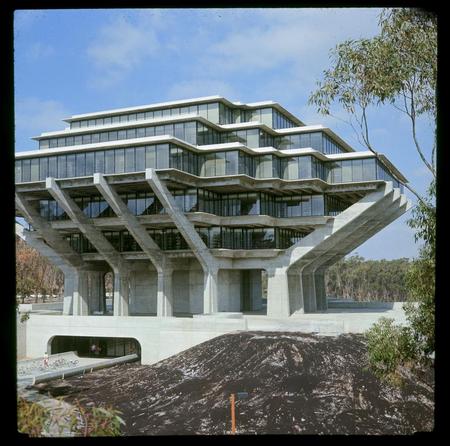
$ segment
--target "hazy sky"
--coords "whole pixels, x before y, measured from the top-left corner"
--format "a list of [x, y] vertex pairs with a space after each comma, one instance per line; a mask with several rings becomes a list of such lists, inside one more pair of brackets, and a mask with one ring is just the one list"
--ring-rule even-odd
[[[16, 151], [37, 149], [37, 143], [29, 138], [43, 132], [63, 129], [67, 126], [61, 120], [73, 114], [211, 95], [222, 95], [233, 101], [250, 102], [273, 100], [278, 102], [307, 124], [327, 125], [357, 150], [365, 150], [358, 143], [351, 127], [338, 119], [318, 115], [306, 102], [323, 71], [329, 67], [329, 50], [344, 40], [374, 36], [378, 30], [378, 16], [381, 10], [376, 8], [354, 8], [268, 9], [137, 9], [16, 11], [15, 16], [15, 83]], [[390, 106], [372, 110], [370, 116], [372, 144], [377, 150], [386, 155], [421, 193], [425, 190], [430, 178], [414, 149], [408, 119]], [[414, 242], [413, 233], [406, 224], [409, 212], [355, 250], [362, 256], [372, 259], [408, 257], [416, 257], [418, 245]], [[430, 153], [432, 133], [428, 122], [419, 122], [419, 134], [426, 153]], [[339, 110], [337, 116], [346, 118]]]

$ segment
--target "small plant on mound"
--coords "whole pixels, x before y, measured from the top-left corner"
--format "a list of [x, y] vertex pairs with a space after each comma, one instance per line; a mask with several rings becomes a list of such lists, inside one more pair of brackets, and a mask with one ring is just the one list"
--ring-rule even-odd
[[41, 437], [43, 431], [50, 414], [48, 410], [38, 404], [31, 402], [19, 397], [17, 407], [17, 427], [19, 432], [30, 436], [31, 437]]
[[394, 324], [394, 319], [383, 317], [367, 331], [365, 335], [367, 340], [369, 367], [378, 378], [389, 380], [392, 384], [401, 385], [401, 378], [399, 372], [400, 367], [408, 364], [416, 359], [417, 353], [410, 328], [401, 326]]

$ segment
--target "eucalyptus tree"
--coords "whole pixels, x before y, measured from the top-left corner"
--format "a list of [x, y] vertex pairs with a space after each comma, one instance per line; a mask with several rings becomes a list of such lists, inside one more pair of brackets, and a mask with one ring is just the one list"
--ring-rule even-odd
[[[431, 159], [427, 159], [426, 152], [419, 141], [417, 130], [417, 119], [423, 115], [429, 118], [434, 128], [435, 136], [436, 118], [437, 44], [437, 21], [435, 16], [419, 9], [384, 9], [379, 18], [380, 34], [370, 39], [348, 40], [339, 44], [330, 52], [331, 67], [323, 72], [323, 79], [317, 83], [317, 89], [310, 95], [309, 104], [315, 106], [320, 114], [333, 116], [332, 106], [337, 104], [347, 112], [348, 117], [346, 121], [352, 126], [360, 143], [373, 153], [383, 163], [371, 140], [368, 110], [370, 106], [390, 105], [407, 116], [410, 122], [412, 137], [417, 154], [435, 180], [436, 174], [436, 136], [431, 150]], [[411, 191], [424, 206], [435, 212], [433, 206], [407, 182], [404, 186]]]

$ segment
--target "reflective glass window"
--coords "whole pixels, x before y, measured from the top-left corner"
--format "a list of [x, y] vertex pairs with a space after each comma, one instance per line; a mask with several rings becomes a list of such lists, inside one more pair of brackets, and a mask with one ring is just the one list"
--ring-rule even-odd
[[159, 144], [156, 146], [157, 156], [157, 168], [161, 169], [164, 168], [169, 168], [169, 144]]
[[82, 144], [87, 144], [91, 143], [91, 135], [89, 134], [87, 135], [82, 135]]
[[226, 174], [226, 152], [216, 152], [216, 171], [215, 175], [217, 176]]
[[126, 138], [129, 139], [136, 138], [136, 129], [130, 129], [126, 130]]
[[54, 177], [54, 178], [58, 177], [57, 164], [57, 157], [55, 156], [48, 158], [48, 176], [50, 177]]
[[64, 155], [60, 155], [57, 157], [58, 169], [58, 176], [59, 178], [63, 178], [67, 177], [67, 171], [66, 166], [67, 168], [66, 161], [66, 156]]
[[145, 151], [145, 167], [148, 168], [156, 168], [156, 147], [154, 146], [146, 146]]
[[362, 159], [354, 159], [356, 160], [352, 160], [352, 181], [355, 182], [359, 182], [363, 180], [363, 168]]
[[315, 133], [311, 133], [311, 148], [322, 152], [323, 148], [322, 147], [322, 133], [320, 132], [313, 132]]
[[69, 136], [71, 137], [66, 137], [66, 144], [67, 146], [71, 146], [75, 144], [75, 141], [73, 136]]
[[94, 163], [95, 159], [94, 158], [95, 153], [93, 152], [90, 152], [86, 153], [86, 170], [85, 174], [88, 175], [93, 175], [94, 171]]
[[67, 155], [67, 162], [66, 167], [67, 165], [67, 172], [66, 170], [67, 176], [67, 177], [71, 178], [76, 176], [75, 165], [75, 155], [73, 154], [69, 154], [71, 155]]
[[363, 180], [366, 181], [372, 180], [376, 179], [376, 173], [375, 158], [369, 158], [361, 160], [363, 161]]
[[146, 131], [145, 133], [145, 129], [144, 127], [140, 127], [136, 129], [136, 137], [141, 138], [141, 137], [145, 137], [146, 135], [145, 136]]
[[94, 170], [95, 172], [106, 173], [105, 170], [105, 152], [103, 151], [96, 151], [94, 152], [95, 156], [95, 161]]
[[100, 134], [98, 133], [93, 133], [91, 139], [91, 143], [96, 143], [100, 142]]
[[41, 157], [43, 158], [39, 158], [39, 172], [40, 170], [39, 176], [40, 180], [45, 180], [47, 176], [48, 172], [48, 158], [46, 157]]
[[119, 115], [119, 122], [124, 123], [124, 122], [128, 122], [128, 115], [124, 114], [126, 115]]
[[56, 148], [57, 146], [57, 138], [53, 138], [49, 140], [49, 147], [52, 148]]
[[342, 182], [351, 182], [352, 180], [352, 162], [351, 160], [341, 161], [342, 169]]
[[207, 119], [212, 122], [215, 123], [219, 123], [219, 104], [217, 103], [211, 103], [207, 104]]
[[27, 182], [31, 181], [31, 160], [29, 159], [27, 160], [23, 160], [22, 163], [22, 180], [23, 182]]
[[118, 140], [122, 140], [127, 138], [127, 135], [126, 130], [119, 130], [117, 133], [117, 138]]
[[126, 148], [125, 151], [125, 172], [134, 172], [135, 170], [135, 151], [134, 147], [130, 147], [132, 148]]
[[145, 170], [145, 147], [136, 147], [135, 158], [136, 166], [136, 171], [141, 171]]
[[150, 137], [155, 136], [155, 127], [146, 127], [145, 130], [145, 135], [146, 137]]
[[80, 154], [76, 154], [76, 176], [85, 176], [85, 153], [78, 153]]
[[32, 158], [31, 161], [31, 181], [38, 181], [39, 179], [39, 158]]
[[124, 149], [116, 149], [115, 152], [115, 173], [122, 173], [124, 172], [125, 164], [125, 153]]
[[110, 174], [114, 173], [115, 172], [114, 163], [114, 150], [109, 150], [105, 151], [105, 173]]
[[311, 157], [309, 156], [301, 156], [303, 157], [299, 157], [299, 178], [303, 179], [304, 178], [311, 178], [312, 173], [311, 170]]

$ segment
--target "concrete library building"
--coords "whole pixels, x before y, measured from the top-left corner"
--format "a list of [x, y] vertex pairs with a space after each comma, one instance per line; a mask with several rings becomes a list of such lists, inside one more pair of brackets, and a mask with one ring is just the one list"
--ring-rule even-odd
[[[371, 151], [356, 151], [331, 130], [321, 125], [306, 125], [276, 102], [240, 103], [218, 96], [199, 98], [82, 114], [66, 118], [68, 128], [34, 137], [40, 146], [37, 150], [15, 153], [16, 234], [64, 272], [64, 299], [59, 312], [31, 314], [26, 327], [26, 357], [77, 349], [83, 339], [101, 339], [112, 356], [137, 347], [143, 363], [148, 365], [220, 334], [238, 330], [271, 330], [277, 325], [301, 329], [306, 317], [327, 312], [324, 274], [328, 268], [404, 213], [411, 205], [403, 193], [404, 177], [383, 154], [376, 158]], [[112, 293], [106, 293], [105, 276], [112, 275]]]

